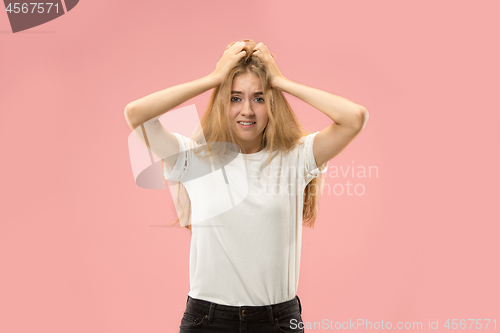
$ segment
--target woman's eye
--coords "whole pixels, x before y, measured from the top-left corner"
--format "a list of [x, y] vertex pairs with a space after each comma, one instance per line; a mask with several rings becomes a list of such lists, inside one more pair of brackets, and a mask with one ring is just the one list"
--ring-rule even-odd
[[[260, 103], [264, 103], [264, 99], [260, 97], [258, 97], [254, 99], [256, 100], [256, 101]], [[240, 100], [240, 98], [238, 97], [231, 97], [231, 102], [236, 102]]]

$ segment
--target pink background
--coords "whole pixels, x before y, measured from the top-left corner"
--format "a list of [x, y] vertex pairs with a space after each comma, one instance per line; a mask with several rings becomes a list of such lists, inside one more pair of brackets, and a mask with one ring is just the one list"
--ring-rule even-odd
[[[439, 320], [440, 331], [447, 319], [484, 319], [499, 319], [499, 155], [500, 63], [498, 2], [419, 1], [414, 3], [399, 1], [155, 1], [137, 2], [86, 0], [62, 17], [24, 32], [12, 34], [5, 11], [0, 16], [0, 126], [2, 219], [0, 225], [0, 332], [177, 332], [189, 289], [188, 268], [190, 233], [178, 227], [168, 227], [176, 218], [169, 190], [143, 190], [134, 183], [126, 142], [130, 131], [122, 114], [126, 104], [145, 95], [210, 74], [228, 43], [246, 38], [264, 42], [274, 54], [282, 73], [291, 80], [339, 95], [366, 107], [371, 115], [367, 126], [348, 148], [330, 162], [329, 174], [333, 167], [377, 166], [378, 178], [327, 177], [327, 184], [363, 184], [364, 195], [323, 194], [315, 230], [304, 228], [302, 260], [298, 294], [302, 301], [304, 322], [366, 320], [373, 322], [422, 322], [426, 332], [429, 321]], [[287, 94], [306, 130], [319, 131], [330, 123], [328, 116]], [[201, 116], [211, 91], [180, 105], [195, 104]]]

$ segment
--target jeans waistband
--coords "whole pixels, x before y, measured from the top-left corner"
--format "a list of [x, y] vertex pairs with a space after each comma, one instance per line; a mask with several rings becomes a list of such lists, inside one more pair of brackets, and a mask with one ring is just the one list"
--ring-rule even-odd
[[187, 312], [190, 310], [208, 317], [208, 321], [211, 322], [214, 317], [239, 320], [270, 320], [271, 323], [274, 323], [276, 317], [281, 316], [298, 311], [301, 315], [302, 311], [300, 300], [297, 294], [293, 299], [285, 302], [261, 306], [229, 306], [194, 298], [188, 295], [186, 305]]

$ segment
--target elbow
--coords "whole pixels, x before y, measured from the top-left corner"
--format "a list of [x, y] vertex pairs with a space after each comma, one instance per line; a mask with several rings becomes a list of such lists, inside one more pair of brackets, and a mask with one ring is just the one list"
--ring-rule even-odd
[[360, 132], [365, 127], [367, 123], [369, 118], [369, 114], [367, 109], [363, 107], [357, 111], [357, 128]]
[[131, 117], [132, 113], [132, 103], [128, 103], [130, 104], [127, 104], [124, 110], [124, 114], [126, 118], [127, 118]]
[[135, 125], [134, 116], [134, 112], [130, 103], [125, 107], [124, 111], [124, 115], [127, 123], [132, 130], [134, 130], [137, 126]]
[[366, 108], [362, 107], [357, 113], [360, 119], [364, 122], [366, 122], [369, 116], [368, 110]]

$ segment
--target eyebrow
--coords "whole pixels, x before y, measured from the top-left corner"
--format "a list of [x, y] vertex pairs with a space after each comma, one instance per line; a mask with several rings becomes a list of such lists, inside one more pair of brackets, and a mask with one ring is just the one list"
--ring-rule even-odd
[[[231, 91], [231, 94], [242, 94], [242, 92], [240, 91]], [[259, 91], [259, 92], [254, 93], [254, 95], [263, 95], [263, 92]]]

